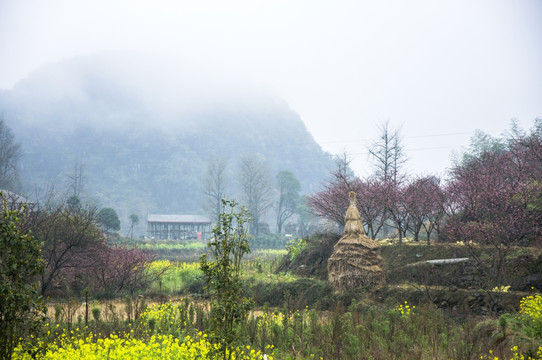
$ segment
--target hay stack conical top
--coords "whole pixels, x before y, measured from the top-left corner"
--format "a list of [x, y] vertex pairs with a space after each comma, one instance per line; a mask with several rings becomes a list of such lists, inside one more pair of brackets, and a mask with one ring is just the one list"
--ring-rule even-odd
[[328, 261], [328, 278], [333, 288], [339, 292], [344, 292], [348, 289], [366, 285], [381, 284], [385, 283], [385, 276], [383, 260], [379, 254], [379, 246], [377, 242], [366, 236], [360, 214], [356, 204], [356, 195], [352, 190], [349, 194], [350, 203], [346, 213], [344, 232], [341, 238], [334, 247], [334, 251]]

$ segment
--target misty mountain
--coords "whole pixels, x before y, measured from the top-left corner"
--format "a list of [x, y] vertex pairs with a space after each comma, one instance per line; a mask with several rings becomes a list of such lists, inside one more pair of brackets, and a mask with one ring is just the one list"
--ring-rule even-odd
[[39, 69], [8, 91], [0, 91], [0, 112], [22, 147], [23, 155], [19, 164], [23, 194], [31, 194], [54, 186], [56, 191], [68, 194], [76, 169], [83, 168], [83, 201], [116, 209], [125, 228], [128, 223], [127, 217], [134, 212], [143, 220], [147, 213], [200, 213], [203, 200], [202, 181], [209, 160], [220, 157], [228, 160], [228, 180], [230, 196], [238, 197], [236, 176], [240, 155], [258, 154], [269, 167], [273, 177], [279, 170], [291, 170], [299, 180], [305, 193], [315, 190], [328, 174], [332, 164], [330, 158], [315, 141], [298, 115], [282, 99], [258, 84], [233, 73], [225, 75], [216, 70], [202, 68], [188, 62], [143, 60], [133, 54], [101, 54], [76, 58]]

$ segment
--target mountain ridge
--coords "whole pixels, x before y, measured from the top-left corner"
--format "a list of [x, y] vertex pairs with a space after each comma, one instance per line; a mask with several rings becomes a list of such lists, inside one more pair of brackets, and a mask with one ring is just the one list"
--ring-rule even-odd
[[[24, 193], [45, 189], [53, 183], [62, 191], [67, 191], [71, 171], [78, 165], [84, 169], [86, 200], [97, 205], [114, 207], [126, 226], [129, 214], [135, 213], [142, 217], [148, 213], [202, 213], [203, 194], [201, 184], [207, 162], [218, 157], [229, 159], [229, 183], [232, 195], [237, 195], [235, 174], [238, 160], [241, 155], [259, 154], [270, 168], [272, 177], [280, 170], [291, 170], [300, 181], [304, 194], [315, 190], [333, 165], [331, 158], [314, 140], [301, 119], [284, 100], [268, 91], [256, 91], [254, 87], [236, 84], [229, 89], [225, 80], [205, 78], [200, 82], [195, 74], [178, 74], [168, 81], [167, 76], [154, 73], [147, 77], [141, 76], [150, 66], [137, 64], [119, 68], [122, 58], [115, 54], [113, 65], [109, 56], [94, 55], [60, 62], [38, 70], [7, 91], [0, 92], [0, 112], [22, 147], [23, 153], [20, 164], [21, 184]], [[178, 83], [181, 78], [192, 80], [194, 85], [188, 82]]]

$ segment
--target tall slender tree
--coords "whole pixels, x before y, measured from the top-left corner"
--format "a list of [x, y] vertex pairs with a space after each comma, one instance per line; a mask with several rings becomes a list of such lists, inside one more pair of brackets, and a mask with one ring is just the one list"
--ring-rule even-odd
[[13, 190], [16, 188], [18, 179], [17, 166], [17, 162], [21, 155], [20, 145], [15, 142], [14, 136], [10, 128], [5, 123], [4, 119], [0, 118], [0, 189]]
[[139, 224], [139, 219], [138, 215], [134, 214], [132, 214], [129, 216], [130, 224], [130, 238], [134, 239], [133, 238], [133, 230], [135, 225]]
[[242, 192], [242, 196], [243, 202], [250, 214], [252, 219], [251, 234], [258, 235], [260, 231], [260, 223], [272, 205], [272, 199], [273, 189], [271, 185], [271, 179], [270, 172], [263, 159], [255, 155], [250, 155], [241, 157], [239, 180]]
[[212, 223], [216, 223], [223, 209], [222, 201], [226, 196], [227, 179], [226, 176], [227, 161], [221, 158], [216, 158], [208, 161], [206, 173], [204, 177], [204, 193], [206, 197], [204, 207], [210, 215]]
[[84, 183], [84, 167], [80, 162], [75, 162], [73, 166], [72, 172], [70, 172], [67, 176], [70, 193], [70, 197], [77, 197], [79, 200], [83, 191]]
[[383, 194], [386, 205], [385, 214], [393, 223], [397, 231], [400, 243], [405, 232], [408, 221], [408, 213], [404, 205], [404, 190], [401, 186], [405, 176], [402, 173], [402, 169], [407, 160], [402, 143], [402, 136], [399, 129], [394, 129], [390, 128], [389, 120], [379, 125], [379, 137], [368, 149], [369, 155], [375, 169], [375, 175], [383, 185], [385, 190]]
[[240, 341], [238, 324], [247, 317], [252, 301], [245, 296], [241, 274], [242, 259], [244, 255], [250, 252], [248, 229], [249, 215], [247, 210], [242, 206], [238, 212], [236, 202], [223, 200], [223, 210], [216, 225], [213, 229], [213, 236], [208, 245], [209, 251], [201, 256], [200, 266], [207, 284], [214, 298], [210, 312], [212, 335], [219, 345], [218, 350], [224, 360], [232, 358], [232, 349]]
[[388, 120], [379, 126], [379, 139], [372, 143], [368, 150], [369, 155], [375, 169], [375, 174], [385, 182], [391, 182], [396, 185], [400, 180], [401, 174], [400, 172], [407, 159], [404, 150], [402, 143], [402, 137], [399, 129], [391, 129]]
[[276, 176], [277, 186], [279, 193], [279, 197], [277, 207], [277, 232], [281, 234], [282, 230], [283, 224], [290, 219], [296, 210], [299, 197], [299, 192], [301, 187], [299, 182], [292, 172], [286, 170], [282, 170]]

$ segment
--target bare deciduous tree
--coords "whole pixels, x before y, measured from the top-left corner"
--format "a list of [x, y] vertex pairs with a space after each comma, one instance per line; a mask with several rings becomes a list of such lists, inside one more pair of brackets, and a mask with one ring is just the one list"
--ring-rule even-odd
[[206, 196], [206, 200], [203, 207], [208, 211], [211, 216], [212, 223], [217, 223], [219, 216], [222, 212], [222, 201], [226, 196], [226, 188], [227, 184], [226, 179], [226, 171], [227, 163], [222, 157], [208, 161], [207, 170], [204, 180], [204, 193]]
[[253, 221], [251, 232], [254, 235], [258, 235], [260, 222], [272, 205], [272, 191], [270, 171], [267, 166], [261, 158], [255, 155], [241, 157], [239, 178], [242, 194], [243, 202], [250, 213]]
[[68, 180], [68, 184], [71, 196], [76, 197], [80, 200], [81, 193], [83, 192], [84, 176], [84, 167], [80, 162], [75, 162], [73, 167], [73, 171], [67, 175]]
[[335, 162], [336, 168], [331, 173], [332, 177], [327, 183], [322, 184], [322, 188], [319, 192], [312, 194], [308, 197], [308, 205], [316, 215], [334, 221], [340, 228], [340, 233], [345, 223], [344, 217], [349, 203], [349, 191], [360, 193], [361, 182], [352, 172], [349, 167], [350, 161], [345, 153], [335, 158]]
[[368, 149], [369, 155], [373, 160], [373, 163], [376, 171], [376, 175], [386, 182], [392, 181], [396, 185], [400, 179], [400, 171], [407, 159], [403, 147], [401, 143], [402, 137], [399, 129], [390, 129], [389, 120], [379, 126], [379, 139], [374, 142]]

